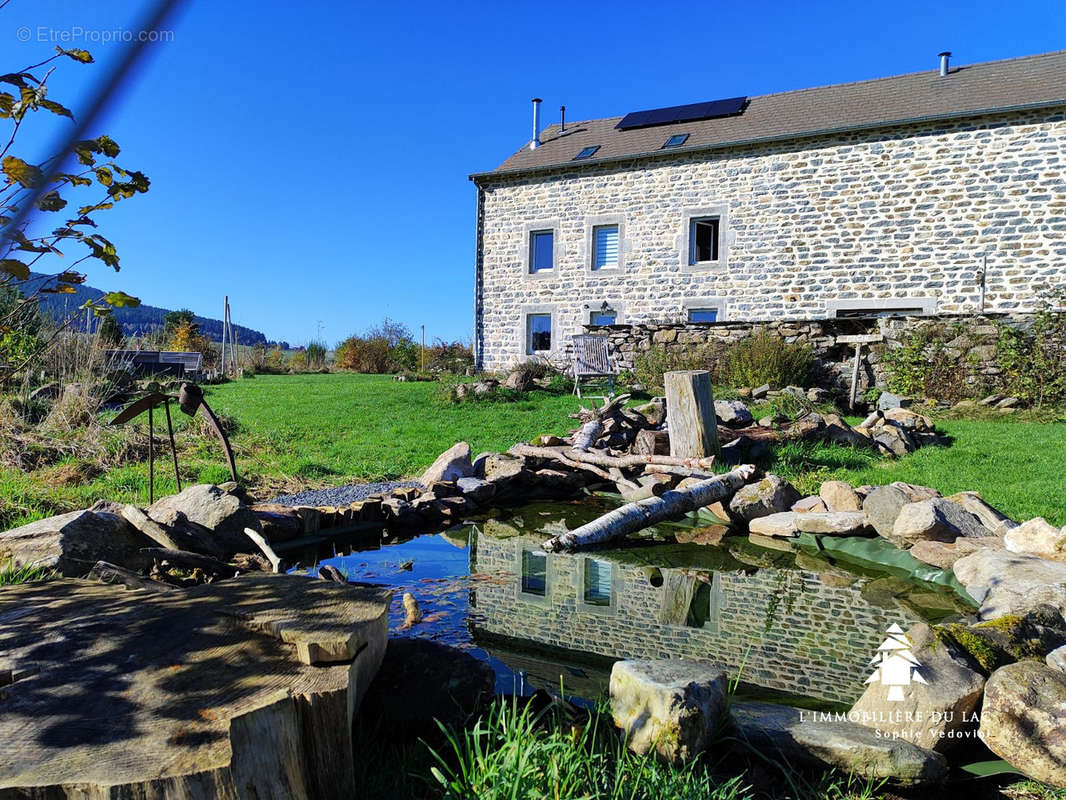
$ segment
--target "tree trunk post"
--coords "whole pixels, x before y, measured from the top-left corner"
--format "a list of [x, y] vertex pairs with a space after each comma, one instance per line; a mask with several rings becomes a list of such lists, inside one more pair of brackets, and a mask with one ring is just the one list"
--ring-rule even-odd
[[670, 452], [672, 456], [701, 458], [720, 454], [710, 375], [707, 370], [668, 372], [664, 374], [670, 446]]

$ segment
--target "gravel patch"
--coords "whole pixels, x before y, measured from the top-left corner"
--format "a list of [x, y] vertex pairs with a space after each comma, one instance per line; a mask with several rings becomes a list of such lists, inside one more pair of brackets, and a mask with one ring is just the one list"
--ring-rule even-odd
[[423, 487], [418, 481], [395, 481], [389, 482], [355, 484], [338, 487], [315, 490], [308, 490], [293, 494], [276, 497], [268, 502], [291, 506], [307, 505], [312, 506], [344, 506], [363, 500], [372, 495], [384, 493], [398, 487]]

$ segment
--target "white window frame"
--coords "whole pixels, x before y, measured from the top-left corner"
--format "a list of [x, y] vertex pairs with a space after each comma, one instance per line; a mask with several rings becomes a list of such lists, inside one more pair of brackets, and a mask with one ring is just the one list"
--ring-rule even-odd
[[603, 303], [606, 302], [609, 309], [614, 311], [616, 316], [614, 325], [619, 325], [624, 324], [625, 316], [625, 302], [614, 300], [610, 298], [602, 298], [597, 301], [590, 301], [583, 304], [583, 309], [585, 316], [585, 325], [595, 325], [592, 321], [592, 315], [596, 313], [601, 313]]
[[[827, 318], [838, 318], [840, 311], [869, 311], [872, 315], [881, 316], [897, 311], [901, 314], [917, 309], [919, 316], [927, 316], [936, 314], [937, 298], [931, 297], [864, 298], [855, 298], [827, 300], [825, 304]], [[915, 315], [908, 312], [908, 316]]]
[[[683, 209], [682, 216], [683, 224], [680, 239], [679, 262], [684, 270], [696, 271], [723, 268], [727, 265], [729, 244], [728, 227], [728, 205], [723, 203], [703, 207]], [[701, 220], [714, 218], [718, 220], [718, 256], [716, 260], [697, 262], [693, 262], [693, 243], [692, 234], [695, 223]]]

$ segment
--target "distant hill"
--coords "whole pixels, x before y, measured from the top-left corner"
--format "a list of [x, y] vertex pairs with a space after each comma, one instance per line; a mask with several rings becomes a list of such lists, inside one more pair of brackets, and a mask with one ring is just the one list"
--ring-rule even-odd
[[[120, 324], [124, 334], [128, 336], [142, 336], [163, 328], [165, 315], [172, 310], [143, 304], [135, 308], [116, 308], [114, 312], [116, 321]], [[45, 294], [40, 296], [39, 304], [42, 311], [55, 319], [65, 320], [88, 300], [98, 300], [105, 292], [89, 286], [76, 286], [74, 294]], [[203, 334], [213, 341], [220, 342], [222, 337], [222, 320], [197, 316], [195, 320]], [[267, 340], [262, 332], [234, 324], [239, 344], [245, 345], [266, 344]], [[38, 273], [31, 273], [30, 280], [36, 289], [37, 281], [48, 276]]]

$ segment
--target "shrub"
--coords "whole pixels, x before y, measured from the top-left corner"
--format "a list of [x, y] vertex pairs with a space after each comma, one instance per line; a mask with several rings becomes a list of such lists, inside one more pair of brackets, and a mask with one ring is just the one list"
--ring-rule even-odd
[[339, 368], [362, 373], [381, 374], [393, 372], [414, 371], [418, 365], [419, 347], [413, 340], [410, 330], [403, 324], [386, 319], [382, 323], [369, 329], [362, 335], [352, 335], [338, 344], [335, 353], [335, 365]]
[[464, 342], [456, 341], [448, 343], [440, 339], [436, 339], [426, 352], [426, 370], [432, 372], [441, 372], [461, 374], [473, 367], [474, 361], [472, 349], [470, 345]]
[[997, 362], [1003, 374], [1003, 391], [1036, 405], [1066, 405], [1066, 309], [1066, 286], [1050, 293], [1046, 296], [1030, 330], [1024, 331], [1002, 325], [996, 347]]
[[662, 344], [654, 345], [635, 359], [633, 373], [633, 377], [651, 391], [661, 393], [663, 389], [663, 374], [670, 371], [683, 370], [710, 369], [713, 377], [718, 360], [718, 351], [710, 345], [691, 347], [674, 346], [668, 348]]
[[810, 384], [815, 361], [813, 351], [809, 345], [798, 342], [791, 343], [780, 337], [767, 331], [761, 331], [738, 342], [727, 351], [718, 381], [726, 385], [755, 387], [768, 384], [774, 387], [782, 387], [791, 385], [806, 386]]
[[307, 367], [312, 370], [318, 370], [323, 368], [326, 364], [327, 348], [325, 343], [317, 340], [313, 340], [307, 344], [306, 353]]
[[961, 329], [954, 326], [928, 325], [915, 330], [904, 341], [902, 346], [884, 350], [883, 357], [889, 391], [899, 394], [935, 398], [947, 401], [954, 401], [974, 393], [974, 389], [967, 381], [967, 371], [964, 363], [947, 348], [947, 343], [960, 333]]

